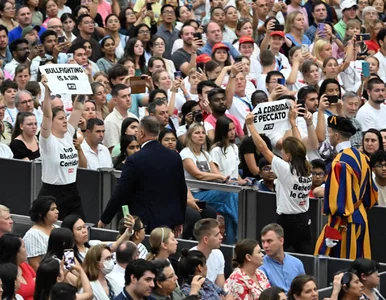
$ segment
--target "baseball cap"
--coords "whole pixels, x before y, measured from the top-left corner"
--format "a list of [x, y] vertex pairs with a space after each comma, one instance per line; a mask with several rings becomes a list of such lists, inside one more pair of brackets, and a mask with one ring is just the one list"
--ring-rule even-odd
[[239, 41], [239, 45], [243, 44], [244, 43], [254, 43], [254, 39], [248, 36], [242, 36], [244, 37], [240, 37]]
[[358, 8], [358, 4], [355, 1], [351, 0], [346, 0], [342, 2], [341, 6], [341, 10], [344, 11], [345, 9], [349, 9], [353, 7], [354, 5], [357, 9]]
[[225, 50], [229, 51], [229, 47], [223, 43], [217, 43], [213, 46], [212, 51], [213, 52], [218, 49], [227, 49]]
[[212, 60], [211, 56], [207, 54], [202, 54], [198, 56], [197, 55], [196, 62], [197, 63], [206, 63]]
[[30, 25], [26, 27], [22, 30], [22, 37], [24, 38], [26, 34], [30, 33], [31, 31], [35, 29], [39, 34], [40, 28], [40, 26], [36, 25]]
[[270, 31], [270, 36], [278, 35], [282, 37], [286, 36], [284, 35], [286, 34], [282, 31], [272, 31], [271, 33]]

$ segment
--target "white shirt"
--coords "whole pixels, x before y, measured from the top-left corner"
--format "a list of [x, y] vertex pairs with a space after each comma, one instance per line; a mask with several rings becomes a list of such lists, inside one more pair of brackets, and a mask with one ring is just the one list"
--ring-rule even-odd
[[379, 67], [378, 74], [383, 81], [386, 81], [386, 57], [379, 51], [374, 55], [379, 61]]
[[[215, 249], [213, 250], [212, 250], [206, 262], [207, 268], [207, 275], [206, 277], [214, 283], [215, 283], [218, 276], [218, 275], [222, 275], [224, 274], [225, 262], [224, 256], [220, 249]], [[194, 247], [189, 250], [198, 250], [196, 245], [195, 247]]]
[[49, 238], [50, 237], [43, 232], [37, 229], [33, 228], [31, 228], [31, 229], [27, 231], [23, 238], [28, 258], [36, 257], [45, 255], [47, 251], [47, 247]]
[[[121, 290], [124, 288], [125, 284], [125, 268], [121, 267], [117, 262], [114, 267], [112, 272], [106, 275], [106, 278], [110, 281], [108, 282], [114, 281]], [[117, 293], [116, 296], [118, 295]]]
[[[252, 105], [250, 100], [247, 96], [241, 97], [235, 95], [233, 98], [232, 104], [228, 111], [228, 112], [236, 117], [240, 122], [241, 127], [244, 128], [245, 120], [247, 114], [252, 111], [251, 110]], [[246, 104], [245, 102], [249, 103], [251, 105]]]
[[76, 182], [76, 177], [78, 165], [78, 153], [73, 144], [73, 138], [75, 130], [70, 123], [67, 123], [67, 131], [63, 138], [56, 137], [51, 133], [47, 139], [40, 135], [39, 145], [42, 162], [42, 182], [45, 183], [55, 185], [64, 185]]
[[13, 157], [13, 153], [9, 146], [5, 144], [0, 143], [0, 158], [5, 158], [12, 159]]
[[276, 185], [276, 195], [277, 209], [276, 211], [279, 215], [284, 214], [297, 214], [307, 212], [309, 208], [309, 197], [308, 195], [310, 191], [312, 183], [312, 175], [305, 177], [292, 174], [290, 164], [276, 156], [274, 156], [272, 162], [272, 169], [278, 178]]
[[[109, 296], [106, 293], [103, 287], [99, 281], [100, 280], [95, 280], [97, 281], [90, 281], [90, 284], [92, 288], [94, 295], [94, 300], [110, 300]], [[122, 288], [119, 288], [119, 286], [114, 280], [110, 280], [108, 279], [115, 294], [115, 296], [119, 296], [117, 295], [122, 292]]]
[[230, 144], [226, 149], [224, 155], [223, 149], [217, 146], [213, 148], [210, 152], [211, 158], [212, 156], [213, 161], [218, 167], [220, 173], [225, 176], [230, 176], [231, 179], [238, 179], [238, 167], [240, 162], [239, 159], [239, 153], [238, 148], [235, 144]]
[[87, 168], [92, 170], [96, 170], [100, 168], [111, 168], [114, 166], [113, 165], [110, 153], [107, 147], [103, 145], [99, 144], [97, 147], [97, 153], [94, 152], [91, 148], [89, 144], [84, 140], [81, 145], [82, 149], [87, 160]]
[[381, 103], [380, 108], [381, 109], [376, 109], [372, 106], [371, 106], [369, 102], [366, 102], [358, 111], [358, 112], [356, 116], [357, 121], [359, 122], [362, 128], [362, 131], [366, 131], [371, 128], [376, 128], [374, 129], [380, 130], [386, 128], [386, 105]]
[[[357, 91], [361, 83], [362, 64], [363, 60], [361, 60], [351, 61], [349, 67], [344, 71], [340, 73], [341, 78], [343, 83], [343, 86], [344, 90], [349, 91]], [[338, 62], [340, 65], [343, 61], [344, 60], [340, 59], [339, 58]]]
[[382, 186], [380, 185], [374, 180], [375, 183], [378, 189], [378, 205], [382, 206], [386, 206], [386, 186]]

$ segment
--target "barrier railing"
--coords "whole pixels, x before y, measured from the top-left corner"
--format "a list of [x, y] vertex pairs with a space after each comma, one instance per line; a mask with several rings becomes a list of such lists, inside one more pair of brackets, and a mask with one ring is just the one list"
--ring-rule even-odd
[[[251, 238], [260, 240], [260, 230], [268, 223], [276, 222], [276, 194], [256, 191], [248, 187], [244, 187], [193, 180], [187, 180], [187, 186], [204, 189], [214, 189], [229, 192], [237, 192], [239, 196], [239, 208], [238, 239]], [[0, 185], [2, 193], [0, 203], [9, 207], [12, 213], [28, 216], [31, 203], [36, 197], [41, 187], [41, 163], [18, 160], [0, 159]], [[105, 169], [97, 171], [82, 169], [78, 169], [77, 184], [86, 216], [86, 221], [96, 224], [103, 210], [108, 202], [122, 172], [111, 169]], [[382, 262], [386, 262], [386, 239], [386, 231], [382, 230], [383, 219], [386, 215], [386, 207], [376, 207], [368, 211], [369, 219], [373, 259]], [[323, 202], [319, 199], [310, 199], [310, 205], [309, 214], [312, 221], [311, 225], [313, 242], [315, 242], [325, 222], [326, 218], [321, 214]], [[113, 220], [111, 228], [115, 230], [117, 224]]]

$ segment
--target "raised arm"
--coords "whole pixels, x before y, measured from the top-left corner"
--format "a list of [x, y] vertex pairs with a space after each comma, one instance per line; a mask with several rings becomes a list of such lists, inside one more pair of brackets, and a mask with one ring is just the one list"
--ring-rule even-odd
[[254, 115], [251, 113], [249, 113], [246, 118], [245, 122], [249, 131], [250, 132], [255, 145], [257, 149], [267, 160], [270, 164], [272, 162], [274, 155], [268, 147], [263, 139], [262, 139], [254, 126]]
[[78, 101], [79, 97], [80, 96], [77, 96], [73, 106], [73, 109], [69, 118], [68, 122], [72, 125], [75, 130], [77, 129], [78, 125], [84, 109], [84, 104]]
[[306, 122], [307, 128], [307, 132], [308, 136], [307, 139], [306, 144], [310, 150], [317, 150], [319, 146], [319, 144], [315, 129], [313, 123], [313, 116], [311, 112], [306, 111], [305, 115], [303, 116]]
[[317, 115], [317, 121], [316, 132], [318, 140], [318, 142], [322, 142], [325, 141], [326, 137], [326, 124], [324, 114], [325, 109], [329, 108], [329, 103], [327, 97], [326, 99], [326, 95], [322, 95], [320, 99], [320, 102]]
[[44, 75], [41, 81], [45, 88], [45, 95], [43, 103], [43, 116], [40, 133], [42, 137], [46, 139], [51, 135], [52, 123], [52, 116], [53, 116], [52, 112], [52, 108], [50, 95], [51, 93], [49, 87], [48, 89], [47, 80]]
[[232, 105], [233, 101], [233, 97], [235, 93], [235, 77], [236, 77], [238, 73], [242, 72], [243, 68], [243, 63], [241, 62], [237, 63], [235, 63], [231, 68], [231, 75], [230, 73], [228, 84], [226, 88], [226, 103], [227, 109], [230, 109]]

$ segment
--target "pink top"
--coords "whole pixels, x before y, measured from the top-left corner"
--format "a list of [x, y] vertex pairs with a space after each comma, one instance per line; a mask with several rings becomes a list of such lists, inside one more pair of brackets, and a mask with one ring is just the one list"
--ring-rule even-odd
[[20, 289], [16, 292], [21, 296], [22, 296], [24, 300], [33, 300], [33, 297], [35, 289], [35, 282], [36, 274], [34, 270], [25, 262], [24, 262], [19, 265], [20, 269], [21, 268], [23, 277], [27, 283], [26, 284], [22, 283], [21, 284]]
[[99, 4], [98, 5], [97, 11], [101, 16], [104, 24], [105, 24], [105, 20], [108, 15], [112, 13], [112, 11], [111, 4], [110, 4], [104, 0], [101, 0]]
[[[230, 114], [226, 113], [225, 116], [231, 119], [233, 122], [235, 126], [236, 135], [240, 137], [240, 136], [244, 136], [244, 133], [240, 123], [238, 119], [234, 116]], [[217, 120], [211, 113], [205, 120], [205, 122], [207, 122], [213, 126], [214, 129], [217, 121]]]
[[305, 23], [304, 31], [306, 31], [307, 30], [309, 26], [308, 21], [308, 14], [305, 8], [303, 7], [296, 8], [294, 7], [290, 4], [287, 9], [287, 15], [294, 11], [298, 11], [302, 12], [302, 13], [304, 17], [304, 25]]

